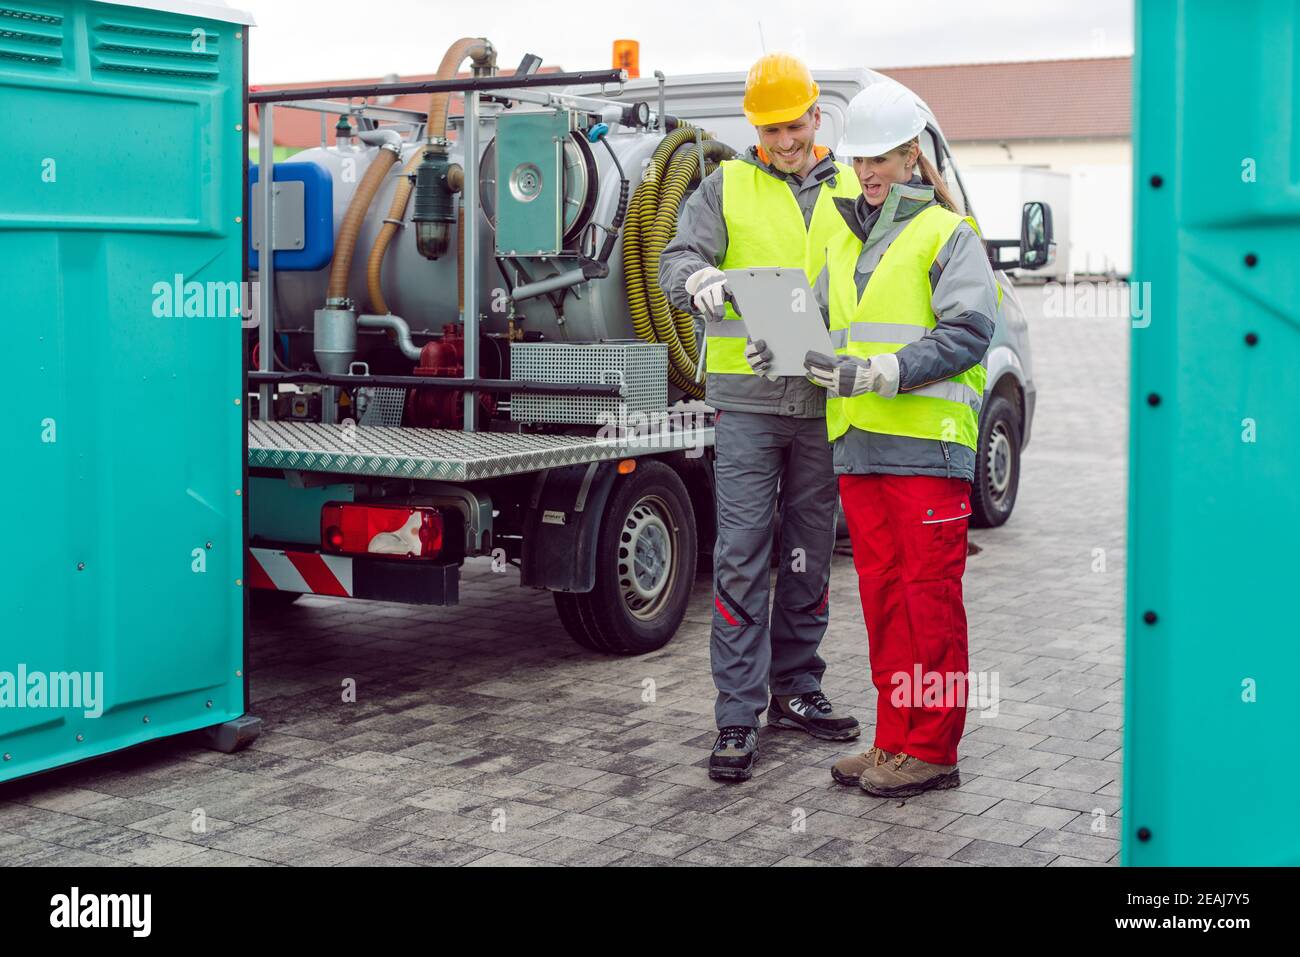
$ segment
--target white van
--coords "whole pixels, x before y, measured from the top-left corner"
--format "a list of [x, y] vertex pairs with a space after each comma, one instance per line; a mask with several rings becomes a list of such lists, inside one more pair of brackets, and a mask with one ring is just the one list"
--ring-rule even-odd
[[[1013, 239], [984, 238], [1003, 294], [1002, 310], [986, 360], [988, 385], [980, 416], [980, 433], [972, 500], [974, 524], [985, 527], [1001, 526], [1010, 516], [1016, 499], [1020, 472], [1020, 455], [1029, 439], [1036, 396], [1025, 313], [1006, 269], [1042, 269], [1055, 259], [1050, 205], [1030, 202], [1021, 211], [1021, 237]], [[629, 80], [616, 96], [607, 88], [601, 95], [629, 102], [644, 101], [654, 108], [666, 113], [712, 132], [721, 141], [740, 151], [756, 143], [755, 132], [740, 110], [746, 74], [737, 72]], [[820, 90], [821, 125], [817, 141], [834, 149], [845, 126], [848, 105], [853, 96], [872, 83], [891, 80], [872, 70], [871, 69], [813, 71]], [[923, 152], [936, 166], [963, 213], [977, 217], [938, 121], [926, 103], [917, 97], [917, 104], [927, 118], [927, 127], [920, 137]], [[571, 92], [596, 93], [598, 88], [573, 88]], [[1003, 257], [1008, 248], [1020, 252], [1016, 258]]]

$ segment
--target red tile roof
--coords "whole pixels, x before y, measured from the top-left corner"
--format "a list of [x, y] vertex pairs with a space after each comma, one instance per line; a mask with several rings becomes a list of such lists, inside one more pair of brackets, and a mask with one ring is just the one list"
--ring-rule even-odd
[[926, 101], [938, 119], [949, 142], [1040, 139], [1128, 137], [1131, 130], [1131, 57], [1100, 58], [888, 68], [878, 71], [908, 86]]
[[[950, 142], [1040, 139], [1129, 137], [1131, 125], [1131, 57], [1102, 58], [888, 68], [878, 71], [903, 83], [923, 98], [937, 116]], [[277, 146], [310, 147], [320, 143], [320, 122], [318, 113], [293, 109], [277, 109], [275, 137]], [[380, 77], [333, 81], [323, 80], [272, 85], [279, 89], [382, 82]], [[424, 110], [429, 99], [425, 94], [395, 96], [392, 106]], [[254, 109], [249, 114], [250, 141], [255, 142], [258, 125]], [[461, 97], [453, 95], [450, 110], [454, 115], [462, 111]], [[403, 81], [433, 80], [434, 74], [402, 76]], [[331, 143], [336, 117], [327, 119]], [[542, 67], [543, 72], [552, 72], [560, 67]]]

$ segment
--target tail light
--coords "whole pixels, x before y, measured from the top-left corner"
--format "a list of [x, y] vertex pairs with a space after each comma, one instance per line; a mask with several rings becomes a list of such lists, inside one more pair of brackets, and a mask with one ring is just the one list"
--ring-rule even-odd
[[433, 558], [440, 554], [443, 547], [444, 527], [442, 515], [436, 508], [345, 503], [328, 503], [321, 510], [321, 540], [324, 551], [341, 554], [378, 555], [399, 558]]

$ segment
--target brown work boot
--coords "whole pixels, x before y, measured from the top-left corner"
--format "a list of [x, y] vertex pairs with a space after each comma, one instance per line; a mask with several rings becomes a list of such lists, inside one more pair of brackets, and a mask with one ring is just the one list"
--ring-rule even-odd
[[896, 754], [873, 746], [872, 748], [861, 754], [847, 756], [841, 759], [832, 767], [831, 772], [833, 779], [839, 784], [851, 786], [859, 786], [861, 774], [868, 768], [893, 760]]
[[860, 786], [872, 796], [892, 798], [913, 796], [929, 790], [959, 787], [960, 779], [956, 765], [938, 765], [925, 762], [900, 751], [892, 760], [867, 767], [861, 773]]

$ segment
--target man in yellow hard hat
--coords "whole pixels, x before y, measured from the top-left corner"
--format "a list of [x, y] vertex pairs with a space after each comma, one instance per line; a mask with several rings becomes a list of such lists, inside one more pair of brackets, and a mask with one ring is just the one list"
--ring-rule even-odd
[[[743, 157], [724, 161], [682, 206], [676, 235], [661, 255], [659, 281], [672, 303], [706, 318], [706, 401], [717, 411], [715, 435], [715, 496], [717, 515], [711, 653], [719, 734], [710, 756], [709, 775], [718, 780], [747, 780], [756, 761], [759, 718], [766, 709], [769, 726], [798, 729], [825, 740], [849, 740], [859, 735], [857, 719], [837, 713], [820, 689], [825, 663], [817, 653], [828, 622], [830, 561], [835, 537], [837, 490], [825, 429], [825, 394], [804, 375], [776, 376], [771, 370], [772, 354], [762, 340], [752, 340], [727, 298], [725, 269], [765, 267], [805, 268], [811, 282], [820, 271], [827, 241], [840, 226], [834, 198], [853, 199], [862, 192], [853, 171], [814, 141], [821, 119], [818, 87], [806, 65], [792, 55], [776, 53], [764, 56], [749, 70], [742, 107], [759, 140]], [[778, 501], [780, 512], [779, 569], [769, 619], [769, 573]]]

